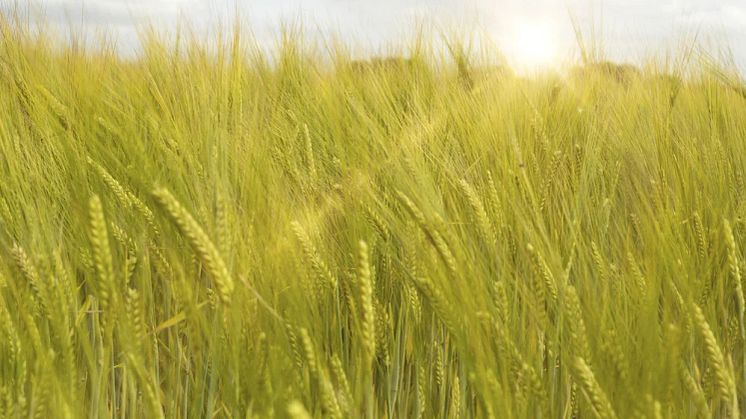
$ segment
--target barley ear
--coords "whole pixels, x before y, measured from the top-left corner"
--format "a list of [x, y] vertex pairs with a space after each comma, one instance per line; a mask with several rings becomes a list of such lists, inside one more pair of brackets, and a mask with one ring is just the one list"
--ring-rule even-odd
[[584, 359], [580, 357], [576, 357], [573, 367], [574, 372], [579, 383], [592, 407], [594, 412], [598, 418], [609, 419], [613, 419], [617, 417], [609, 400], [597, 381], [592, 371]]
[[234, 288], [234, 282], [225, 264], [216, 247], [199, 225], [189, 213], [166, 188], [159, 188], [154, 191], [153, 195], [158, 203], [166, 212], [172, 221], [186, 238], [214, 280], [222, 302], [229, 305]]
[[102, 203], [99, 196], [95, 195], [90, 199], [89, 206], [89, 236], [93, 253], [94, 265], [99, 278], [94, 288], [104, 310], [111, 304], [116, 297], [114, 290], [114, 275], [112, 257], [106, 221], [104, 216]]
[[734, 394], [733, 390], [735, 386], [733, 378], [726, 365], [724, 356], [712, 330], [709, 325], [700, 307], [693, 303], [693, 316], [695, 325], [702, 339], [706, 356], [715, 377], [715, 384], [718, 392], [724, 400], [730, 401]]
[[373, 301], [373, 290], [371, 274], [368, 255], [368, 246], [364, 241], [360, 241], [359, 246], [359, 259], [358, 274], [362, 313], [362, 334], [364, 347], [369, 360], [374, 359], [376, 352], [376, 323], [374, 306]]
[[744, 294], [741, 273], [738, 258], [738, 251], [735, 238], [730, 224], [728, 220], [724, 220], [724, 227], [726, 243], [728, 248], [728, 259], [730, 272], [734, 282], [735, 294], [739, 318], [740, 330], [742, 339], [746, 339], [746, 332], [744, 324], [744, 313], [746, 310], [746, 303], [744, 300]]

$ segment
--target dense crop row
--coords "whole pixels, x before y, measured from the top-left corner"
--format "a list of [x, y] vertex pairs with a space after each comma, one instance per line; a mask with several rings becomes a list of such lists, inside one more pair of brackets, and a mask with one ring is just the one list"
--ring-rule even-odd
[[746, 102], [739, 84], [703, 62], [690, 63], [686, 77], [650, 67], [638, 72], [601, 64], [579, 71], [522, 78], [484, 63], [488, 54], [441, 56], [427, 42], [413, 41], [404, 58], [354, 63], [343, 50], [315, 52], [290, 34], [267, 57], [238, 32], [208, 47], [190, 39], [170, 43], [145, 36], [143, 55], [127, 61], [105, 47], [52, 49], [50, 39], [6, 17], [0, 21], [0, 414], [6, 417], [452, 417], [738, 417], [744, 410], [745, 356], [743, 272], [746, 268]]

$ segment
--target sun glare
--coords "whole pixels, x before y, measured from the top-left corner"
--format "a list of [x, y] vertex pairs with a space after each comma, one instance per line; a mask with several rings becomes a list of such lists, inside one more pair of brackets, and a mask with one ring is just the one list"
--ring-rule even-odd
[[510, 51], [510, 57], [518, 68], [525, 70], [534, 70], [548, 67], [556, 62], [558, 49], [555, 35], [548, 25], [526, 23], [518, 26], [514, 31], [513, 36], [507, 49]]

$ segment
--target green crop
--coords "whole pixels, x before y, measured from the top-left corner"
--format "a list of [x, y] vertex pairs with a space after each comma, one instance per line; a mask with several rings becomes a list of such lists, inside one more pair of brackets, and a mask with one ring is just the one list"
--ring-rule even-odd
[[342, 48], [319, 49], [291, 30], [268, 53], [240, 29], [208, 43], [184, 36], [169, 40], [144, 32], [142, 54], [123, 59], [108, 42], [55, 45], [54, 36], [9, 14], [0, 19], [0, 417], [232, 418], [245, 417], [492, 417], [739, 417], [746, 409], [746, 369], [743, 273], [746, 269], [746, 90], [740, 80], [704, 57], [636, 68], [600, 62], [521, 77], [503, 66], [488, 65], [497, 54], [451, 45], [449, 56], [423, 36], [391, 53], [394, 58], [356, 61]]

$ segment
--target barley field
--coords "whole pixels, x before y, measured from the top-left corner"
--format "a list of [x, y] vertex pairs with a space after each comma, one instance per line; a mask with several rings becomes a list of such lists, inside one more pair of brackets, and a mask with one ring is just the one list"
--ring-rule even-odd
[[743, 280], [746, 256], [746, 87], [729, 68], [692, 47], [672, 59], [630, 68], [596, 60], [589, 54], [573, 68], [521, 75], [495, 63], [496, 52], [450, 41], [444, 49], [422, 36], [407, 41], [384, 58], [355, 60], [343, 41], [316, 47], [290, 29], [269, 52], [238, 28], [207, 43], [186, 32], [169, 39], [144, 30], [142, 54], [122, 58], [108, 41], [58, 44], [48, 32], [7, 14], [0, 18], [0, 416], [6, 418], [472, 418], [736, 418], [746, 414], [746, 343]]

